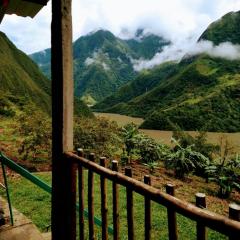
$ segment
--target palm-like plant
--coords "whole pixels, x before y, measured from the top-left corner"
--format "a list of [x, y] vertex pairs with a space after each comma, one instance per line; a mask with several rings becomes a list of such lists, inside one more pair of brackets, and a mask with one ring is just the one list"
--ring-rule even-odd
[[237, 153], [236, 156], [228, 161], [227, 162], [225, 158], [217, 161], [219, 163], [212, 163], [208, 166], [206, 168], [206, 172], [209, 176], [209, 180], [216, 182], [219, 186], [219, 191], [218, 193], [220, 197], [224, 198], [228, 198], [234, 188], [240, 191], [240, 157]]
[[174, 170], [175, 174], [176, 177], [182, 179], [188, 174], [192, 172], [197, 169], [204, 169], [207, 163], [208, 164], [209, 163], [209, 159], [202, 154], [193, 150], [192, 149], [192, 145], [186, 147], [182, 147], [179, 143], [180, 142], [176, 141], [173, 137], [172, 141], [175, 143], [175, 147], [172, 153], [168, 155], [168, 156], [165, 161], [165, 164], [167, 168], [172, 169]]

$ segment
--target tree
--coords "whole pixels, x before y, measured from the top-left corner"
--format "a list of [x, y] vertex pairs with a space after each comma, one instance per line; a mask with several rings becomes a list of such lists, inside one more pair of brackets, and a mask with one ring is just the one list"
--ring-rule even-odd
[[44, 159], [47, 155], [48, 160], [51, 156], [52, 134], [51, 127], [51, 122], [50, 118], [47, 114], [43, 112], [33, 104], [29, 103], [23, 110], [23, 112], [19, 115], [18, 120], [20, 124], [19, 128], [19, 132], [23, 139], [19, 147], [19, 154], [21, 154], [23, 159], [26, 160], [30, 158], [35, 161], [38, 158]]

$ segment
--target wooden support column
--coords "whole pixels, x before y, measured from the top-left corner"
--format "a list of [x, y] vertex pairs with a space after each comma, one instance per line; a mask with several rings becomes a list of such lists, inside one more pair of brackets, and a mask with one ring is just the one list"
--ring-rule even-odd
[[51, 33], [52, 55], [52, 115], [53, 137], [52, 168], [52, 184], [53, 188], [52, 193], [52, 240], [76, 240], [76, 172], [74, 167], [64, 156], [64, 152], [73, 150], [73, 75], [72, 52], [72, 27], [71, 4], [71, 0], [52, 0], [52, 20]]

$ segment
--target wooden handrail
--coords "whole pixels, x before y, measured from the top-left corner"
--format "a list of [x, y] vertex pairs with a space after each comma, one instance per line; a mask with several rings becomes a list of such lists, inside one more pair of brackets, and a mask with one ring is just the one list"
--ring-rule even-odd
[[184, 216], [197, 222], [198, 221], [204, 222], [205, 226], [218, 232], [228, 236], [233, 233], [236, 236], [240, 236], [240, 223], [215, 213], [209, 211], [205, 209], [201, 209], [193, 205], [168, 194], [164, 193], [157, 189], [151, 186], [145, 184], [139, 181], [115, 171], [112, 171], [82, 157], [80, 157], [71, 152], [66, 152], [65, 156], [69, 161], [80, 165], [85, 168], [102, 176], [116, 183], [126, 187], [131, 190], [144, 196], [148, 196], [148, 198], [168, 208], [170, 208], [176, 212]]

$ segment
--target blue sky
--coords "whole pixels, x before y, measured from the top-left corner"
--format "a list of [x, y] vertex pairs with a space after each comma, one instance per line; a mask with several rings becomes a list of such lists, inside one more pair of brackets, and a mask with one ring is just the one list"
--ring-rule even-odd
[[[73, 0], [73, 35], [74, 39], [100, 28], [107, 29], [119, 36], [126, 38], [131, 37], [138, 27], [144, 28], [156, 34], [164, 36], [171, 40], [185, 43], [190, 39], [196, 40], [211, 22], [216, 20], [229, 11], [236, 11], [240, 10], [240, 0], [123, 0], [119, 1], [113, 0]], [[0, 26], [0, 30], [6, 33], [8, 37], [12, 40], [17, 47], [27, 53], [32, 53], [50, 47], [51, 2], [51, 0], [48, 4], [34, 19], [18, 17], [14, 15], [6, 16]]]

